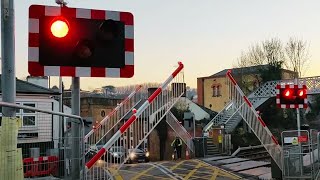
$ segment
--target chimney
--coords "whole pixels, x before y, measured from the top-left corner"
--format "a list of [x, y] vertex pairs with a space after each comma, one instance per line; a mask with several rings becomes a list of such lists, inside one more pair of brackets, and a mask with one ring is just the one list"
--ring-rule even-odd
[[45, 88], [49, 88], [49, 83], [48, 76], [42, 76], [36, 77], [32, 76], [28, 76], [27, 78], [27, 82], [40, 86], [44, 87]]

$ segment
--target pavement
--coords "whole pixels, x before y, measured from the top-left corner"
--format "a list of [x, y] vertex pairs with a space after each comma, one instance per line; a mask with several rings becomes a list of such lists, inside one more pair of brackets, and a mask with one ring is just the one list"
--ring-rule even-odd
[[171, 161], [164, 161], [152, 163], [127, 164], [125, 164], [118, 172], [114, 172], [114, 179], [117, 180], [156, 180], [160, 179], [165, 180], [188, 180], [186, 179], [195, 180], [202, 180], [215, 179], [219, 180], [232, 179], [241, 179], [241, 177], [235, 174], [216, 167], [209, 164], [203, 161], [196, 159], [191, 160]]

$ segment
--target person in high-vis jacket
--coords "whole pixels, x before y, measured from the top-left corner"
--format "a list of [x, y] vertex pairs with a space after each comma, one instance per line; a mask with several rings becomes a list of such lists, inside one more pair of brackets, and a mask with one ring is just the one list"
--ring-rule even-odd
[[174, 148], [177, 152], [177, 158], [180, 159], [181, 159], [182, 146], [182, 142], [180, 138], [179, 137], [175, 137], [177, 138], [171, 143], [172, 148], [173, 146]]

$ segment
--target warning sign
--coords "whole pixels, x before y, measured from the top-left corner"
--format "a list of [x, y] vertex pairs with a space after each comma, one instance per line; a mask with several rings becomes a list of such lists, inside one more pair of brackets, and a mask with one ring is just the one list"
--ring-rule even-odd
[[221, 143], [222, 143], [222, 136], [220, 134], [218, 137], [218, 142]]
[[296, 137], [295, 136], [292, 140], [292, 145], [298, 145], [299, 141], [298, 143], [298, 138]]

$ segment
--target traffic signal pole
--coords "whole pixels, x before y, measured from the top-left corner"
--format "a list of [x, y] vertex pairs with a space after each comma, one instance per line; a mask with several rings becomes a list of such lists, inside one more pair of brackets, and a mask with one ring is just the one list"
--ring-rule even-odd
[[[72, 120], [71, 127], [72, 142], [71, 143], [72, 164], [71, 175], [72, 179], [80, 179], [80, 174], [81, 170], [80, 165], [81, 160], [80, 157], [80, 124], [76, 121]], [[73, 77], [72, 80], [72, 93], [71, 102], [72, 114], [80, 116], [80, 78], [78, 77]], [[65, 0], [56, 0], [56, 3], [60, 5], [61, 7], [66, 6], [66, 2], [63, 1]], [[60, 90], [62, 87], [62, 80], [61, 76], [59, 80], [60, 84]], [[62, 123], [60, 127], [60, 132], [63, 128], [62, 129], [63, 124]], [[63, 108], [62, 106], [59, 108]]]
[[[300, 114], [300, 109], [298, 108], [296, 108], [297, 116], [297, 124], [298, 136], [298, 140], [301, 135], [301, 131], [300, 133], [301, 129]], [[299, 162], [300, 166], [300, 174], [302, 177], [303, 173], [303, 162], [302, 147], [300, 142], [299, 145], [300, 156], [299, 158], [300, 164]], [[298, 85], [298, 80], [296, 77], [295, 80], [294, 79], [296, 85]]]
[[[1, 56], [2, 74], [1, 78], [2, 96], [2, 101], [4, 102], [15, 103], [16, 98], [15, 69], [15, 53], [14, 30], [14, 0], [1, 0]], [[2, 107], [2, 113], [4, 117], [16, 117], [16, 112], [14, 108]]]
[[[2, 101], [15, 104], [16, 98], [15, 63], [15, 41], [14, 16], [14, 0], [1, 0], [1, 62], [2, 74], [1, 78], [2, 96]], [[15, 108], [2, 107], [2, 125], [0, 143], [0, 157], [1, 161], [0, 164], [1, 168], [0, 175], [0, 179], [15, 180], [13, 179], [22, 180], [23, 178], [23, 170], [16, 170], [20, 168], [24, 169], [23, 168], [22, 155], [21, 151], [17, 149], [18, 128], [16, 117], [16, 112]], [[8, 141], [3, 142], [5, 138]]]
[[[80, 124], [76, 121], [72, 121], [71, 128], [71, 132], [73, 140], [72, 141], [72, 145], [71, 149], [72, 153], [72, 172], [71, 170], [72, 175], [72, 179], [80, 179], [80, 170], [81, 172], [80, 165]], [[71, 103], [72, 110], [72, 114], [75, 115], [79, 115], [80, 117], [80, 78], [78, 77], [73, 77], [72, 80], [72, 105]]]

